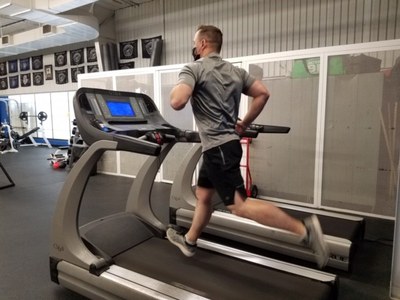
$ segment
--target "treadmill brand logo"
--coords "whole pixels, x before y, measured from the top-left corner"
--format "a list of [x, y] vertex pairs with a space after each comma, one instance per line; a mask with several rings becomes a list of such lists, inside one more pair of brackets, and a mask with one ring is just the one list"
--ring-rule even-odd
[[60, 252], [63, 252], [64, 251], [64, 247], [55, 243], [54, 242], [53, 247], [54, 249]]

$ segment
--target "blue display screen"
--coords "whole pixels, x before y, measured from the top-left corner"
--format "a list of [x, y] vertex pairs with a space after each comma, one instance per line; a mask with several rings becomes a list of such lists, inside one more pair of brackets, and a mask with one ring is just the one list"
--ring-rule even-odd
[[135, 117], [136, 115], [130, 103], [125, 101], [111, 100], [106, 100], [106, 103], [112, 117]]

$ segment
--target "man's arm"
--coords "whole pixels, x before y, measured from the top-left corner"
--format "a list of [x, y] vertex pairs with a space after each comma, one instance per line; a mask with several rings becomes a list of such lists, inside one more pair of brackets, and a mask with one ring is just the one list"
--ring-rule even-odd
[[269, 98], [270, 94], [267, 89], [260, 80], [256, 80], [250, 87], [246, 94], [251, 97], [253, 97], [250, 107], [243, 120], [238, 121], [236, 125], [236, 131], [240, 134], [256, 119], [263, 109]]
[[189, 100], [192, 94], [193, 90], [193, 88], [187, 84], [183, 83], [178, 83], [172, 90], [170, 94], [170, 103], [171, 107], [175, 110], [179, 110], [183, 109]]

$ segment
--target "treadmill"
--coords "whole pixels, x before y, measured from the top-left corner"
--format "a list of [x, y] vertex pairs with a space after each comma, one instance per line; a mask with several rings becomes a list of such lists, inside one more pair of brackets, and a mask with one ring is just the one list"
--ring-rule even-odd
[[[289, 257], [306, 261], [315, 262], [315, 257], [311, 250], [299, 242], [297, 236], [287, 231], [262, 225], [254, 221], [235, 216], [225, 209], [222, 203], [222, 209], [216, 209], [213, 213], [209, 223], [203, 231], [203, 235], [207, 234], [246, 245], [250, 245], [258, 249], [270, 251]], [[290, 215], [299, 219], [303, 219], [311, 214], [316, 214], [319, 218], [326, 242], [329, 246], [331, 253], [327, 266], [346, 271], [351, 271], [351, 264], [359, 242], [363, 239], [365, 228], [365, 220], [360, 217], [289, 205], [273, 203], [279, 206]], [[202, 153], [201, 145], [195, 144], [185, 156], [175, 177], [171, 188], [170, 201], [170, 218], [172, 223], [184, 228], [189, 228], [192, 222], [196, 200], [192, 184], [192, 178]], [[291, 128], [279, 126], [254, 125], [250, 127], [259, 133], [282, 134], [288, 133]], [[218, 207], [219, 198], [217, 197], [215, 206]], [[266, 200], [254, 199], [256, 201], [264, 201]]]
[[[153, 212], [150, 202], [150, 195], [155, 178], [162, 161], [177, 142], [198, 142], [198, 135], [193, 132], [179, 130], [164, 120], [151, 98], [144, 94], [82, 88], [76, 92], [73, 103], [78, 126], [84, 141], [90, 146], [71, 170], [60, 192], [53, 218], [50, 248], [50, 272], [52, 281], [87, 297], [95, 299], [317, 299], [337, 299], [338, 279], [336, 275], [283, 262], [205, 240], [199, 241], [199, 249], [194, 257], [189, 258], [181, 254], [165, 237], [167, 225], [162, 223]], [[118, 150], [146, 154], [146, 158], [135, 179], [129, 192], [125, 211], [104, 217], [79, 227], [78, 218], [81, 203], [91, 171], [104, 152]]]

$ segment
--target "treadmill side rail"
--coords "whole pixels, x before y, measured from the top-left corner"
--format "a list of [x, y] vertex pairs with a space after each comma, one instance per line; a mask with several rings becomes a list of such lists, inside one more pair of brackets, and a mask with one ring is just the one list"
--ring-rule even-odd
[[243, 260], [267, 267], [296, 275], [300, 275], [307, 278], [334, 285], [337, 279], [337, 275], [313, 269], [274, 259], [248, 252], [242, 250], [219, 244], [204, 240], [205, 239], [198, 239], [198, 246], [204, 249], [210, 250]]
[[99, 276], [92, 275], [85, 270], [79, 267], [64, 261], [58, 264], [59, 281], [61, 285], [75, 291], [84, 296], [94, 299], [139, 299], [143, 300], [152, 299], [161, 299], [165, 300], [180, 299], [201, 300], [208, 299], [198, 295], [143, 275], [114, 265], [110, 267], [110, 269]]
[[[212, 215], [209, 223], [204, 230], [204, 232], [217, 236], [225, 238], [242, 243], [248, 244], [258, 248], [278, 252], [282, 254], [300, 258], [309, 261], [314, 261], [315, 257], [311, 251], [300, 243], [297, 236], [287, 231], [262, 225], [250, 220], [227, 213], [214, 211]], [[331, 250], [332, 254], [328, 262], [328, 266], [347, 271], [349, 267], [349, 259], [351, 252], [352, 243], [346, 239], [325, 235], [325, 238]], [[176, 225], [187, 228], [191, 225], [194, 212], [189, 209], [178, 209], [176, 212]]]

